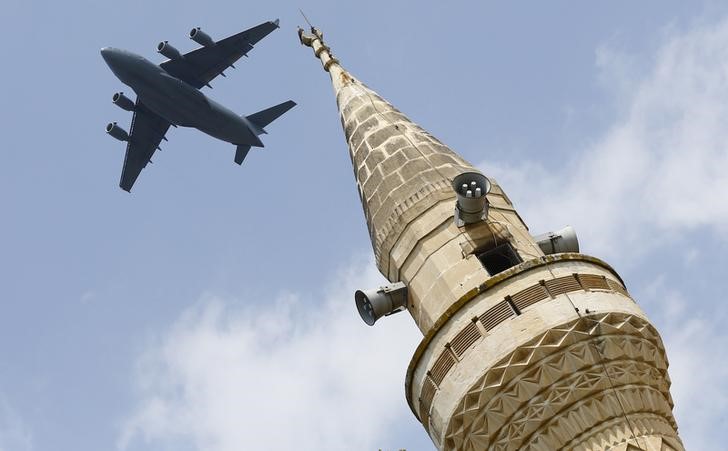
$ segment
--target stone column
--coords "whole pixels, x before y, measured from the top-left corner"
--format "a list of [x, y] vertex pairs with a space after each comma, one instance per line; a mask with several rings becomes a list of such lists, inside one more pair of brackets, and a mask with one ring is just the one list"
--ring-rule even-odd
[[[456, 195], [450, 184], [457, 175], [478, 170], [346, 71], [324, 42], [322, 32], [312, 27], [310, 35], [299, 29], [301, 43], [312, 48], [331, 78], [378, 269], [392, 282], [404, 282], [408, 289], [407, 308], [424, 336], [411, 361], [406, 378], [406, 396], [412, 410], [440, 450], [607, 450], [683, 450], [673, 415], [664, 345], [655, 329], [627, 291], [619, 275], [602, 260], [577, 253], [544, 255], [504, 191], [492, 178], [487, 219], [460, 227], [453, 220]], [[500, 265], [489, 265], [488, 255], [495, 255]]]

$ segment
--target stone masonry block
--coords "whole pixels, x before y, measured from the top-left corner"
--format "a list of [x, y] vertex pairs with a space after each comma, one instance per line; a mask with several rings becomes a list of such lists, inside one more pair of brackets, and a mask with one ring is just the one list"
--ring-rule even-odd
[[352, 117], [356, 117], [359, 121], [363, 121], [371, 117], [379, 114], [375, 108], [369, 103], [365, 103], [355, 110]]
[[373, 211], [378, 211], [381, 206], [381, 198], [378, 192], [376, 190], [373, 194], [368, 197], [366, 202], [368, 205], [370, 210]]
[[364, 140], [366, 135], [379, 127], [380, 121], [376, 116], [372, 116], [364, 121], [359, 123], [359, 125], [355, 128], [353, 133], [349, 136], [347, 136], [347, 140], [349, 144], [350, 148], [356, 150], [359, 146]]
[[400, 171], [405, 182], [409, 183], [413, 182], [415, 183], [418, 181], [413, 179], [419, 177], [421, 181], [425, 178], [423, 176], [426, 170], [431, 168], [430, 164], [423, 158], [418, 159], [412, 159], [406, 162]]
[[403, 184], [404, 182], [401, 176], [398, 172], [394, 172], [386, 175], [377, 190], [383, 198], [388, 197], [390, 193]]
[[354, 168], [359, 168], [363, 164], [365, 159], [369, 155], [370, 151], [368, 144], [366, 142], [362, 142], [360, 146], [358, 147], [358, 151], [349, 154], [350, 155]]
[[378, 192], [379, 186], [384, 180], [384, 176], [379, 165], [371, 172], [369, 179], [365, 182], [367, 183], [360, 184], [362, 190], [367, 197], [371, 196], [374, 192]]
[[406, 145], [401, 150], [404, 152], [408, 159], [413, 160], [420, 159], [424, 159], [427, 154], [432, 152], [424, 152], [423, 149], [419, 149], [414, 147], [406, 141]]
[[365, 138], [369, 144], [371, 148], [376, 148], [380, 146], [387, 140], [391, 137], [400, 133], [393, 125], [386, 125], [380, 128]]
[[353, 112], [358, 109], [362, 106], [368, 103], [365, 97], [359, 96], [354, 97], [350, 97], [345, 105], [339, 105], [339, 109], [342, 116], [346, 118], [354, 116]]
[[386, 156], [380, 147], [369, 152], [367, 156], [364, 161], [364, 163], [371, 172], [381, 163], [385, 160]]
[[402, 151], [398, 151], [383, 161], [381, 165], [383, 174], [388, 174], [393, 173], [399, 171], [407, 161], [407, 159]]
[[368, 178], [369, 174], [369, 171], [366, 165], [367, 164], [362, 164], [359, 168], [356, 175], [357, 179], [360, 183], [365, 183]]
[[[385, 197], [381, 206], [376, 212], [372, 212], [372, 220], [371, 218], [372, 225], [378, 234], [380, 233], [387, 220], [390, 216], [395, 205], [394, 200], [390, 197]], [[377, 236], [378, 240], [380, 237], [382, 240], [385, 238]]]
[[428, 157], [433, 166], [438, 167], [438, 168], [442, 166], [449, 165], [459, 165], [459, 162], [449, 155], [442, 153], [435, 153]]
[[382, 144], [382, 148], [386, 149], [388, 155], [393, 154], [399, 150], [403, 150], [411, 146], [405, 137], [401, 135], [396, 134], [391, 136]]
[[382, 113], [382, 117], [387, 121], [392, 124], [401, 123], [405, 123], [409, 122], [406, 116], [398, 112], [390, 111], [386, 111], [388, 112]]

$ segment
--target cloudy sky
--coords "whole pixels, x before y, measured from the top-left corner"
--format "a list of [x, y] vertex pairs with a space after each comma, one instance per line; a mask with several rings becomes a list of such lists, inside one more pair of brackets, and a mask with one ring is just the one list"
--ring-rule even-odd
[[[405, 404], [403, 389], [404, 370], [421, 336], [407, 313], [390, 317], [370, 329], [360, 321], [353, 305], [353, 291], [379, 283], [328, 77], [295, 35], [301, 6], [324, 32], [331, 47], [348, 70], [501, 183], [535, 233], [575, 225], [584, 251], [609, 261], [662, 333], [668, 350], [679, 431], [690, 450], [722, 450], [728, 418], [728, 342], [725, 280], [728, 272], [728, 8], [719, 2], [645, 1], [587, 5], [564, 2], [498, 5], [493, 2], [303, 2], [81, 1], [68, 2], [0, 0], [3, 29], [0, 114], [0, 451], [183, 450], [432, 450], [432, 444]], [[300, 105], [269, 127], [265, 149], [254, 149], [242, 168], [233, 163], [234, 147], [190, 129], [175, 129], [129, 195], [117, 187], [124, 146], [104, 135], [103, 126], [112, 119], [127, 127], [131, 117], [110, 103], [112, 93], [125, 89], [106, 67], [97, 50], [108, 45], [130, 49], [159, 63], [156, 42], [169, 39], [182, 51], [194, 48], [186, 33], [195, 25], [220, 38], [278, 16], [282, 24], [208, 94], [244, 115], [291, 98]]]

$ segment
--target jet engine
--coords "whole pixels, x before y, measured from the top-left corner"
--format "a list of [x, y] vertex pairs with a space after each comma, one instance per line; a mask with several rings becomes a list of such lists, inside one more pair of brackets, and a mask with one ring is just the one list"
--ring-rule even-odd
[[126, 130], [119, 126], [118, 126], [116, 122], [110, 122], [106, 127], [106, 132], [113, 137], [118, 140], [123, 141], [129, 141], [129, 136]]
[[202, 46], [209, 47], [216, 45], [214, 41], [209, 35], [202, 31], [200, 27], [196, 27], [190, 30], [189, 38], [193, 40]]
[[123, 94], [122, 92], [118, 92], [113, 95], [112, 100], [114, 104], [127, 111], [133, 111], [135, 106], [134, 102]]
[[182, 57], [181, 53], [167, 41], [161, 41], [157, 47], [157, 51], [164, 56], [170, 59], [177, 59]]

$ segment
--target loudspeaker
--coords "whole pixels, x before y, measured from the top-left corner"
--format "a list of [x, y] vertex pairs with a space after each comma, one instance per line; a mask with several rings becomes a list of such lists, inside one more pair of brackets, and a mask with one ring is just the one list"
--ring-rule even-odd
[[407, 303], [407, 289], [405, 284], [401, 282], [366, 291], [358, 290], [355, 293], [355, 302], [359, 313], [362, 319], [367, 325], [372, 326], [379, 318], [393, 314], [406, 309]]
[[575, 253], [579, 253], [579, 245], [577, 236], [574, 228], [570, 226], [567, 226], [559, 230], [542, 234], [535, 237], [534, 238], [539, 246], [546, 255], [551, 254], [571, 252]]
[[489, 192], [491, 188], [491, 184], [487, 177], [477, 172], [466, 172], [455, 177], [452, 183], [452, 187], [457, 195], [457, 201], [455, 211], [455, 220], [458, 227], [473, 223], [487, 219], [488, 202], [486, 196]]

